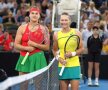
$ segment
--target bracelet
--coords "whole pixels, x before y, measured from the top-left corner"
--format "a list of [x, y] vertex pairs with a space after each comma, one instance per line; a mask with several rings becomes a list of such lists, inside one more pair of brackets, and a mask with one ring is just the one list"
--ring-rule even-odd
[[72, 57], [73, 56], [76, 56], [76, 52], [71, 52]]
[[60, 56], [61, 55], [57, 55], [56, 58], [56, 60], [58, 60]]

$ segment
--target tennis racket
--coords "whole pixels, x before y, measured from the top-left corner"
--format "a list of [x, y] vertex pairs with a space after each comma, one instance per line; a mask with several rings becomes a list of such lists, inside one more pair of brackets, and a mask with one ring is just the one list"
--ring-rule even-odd
[[[45, 26], [45, 30], [41, 30], [39, 29], [34, 32], [30, 32], [29, 30], [29, 37], [28, 38], [32, 41], [36, 42], [36, 43], [40, 44], [44, 43], [45, 44], [49, 42], [49, 33], [47, 28]], [[28, 52], [27, 52], [21, 63], [23, 65], [24, 65], [30, 53]]]
[[[75, 52], [79, 47], [80, 41], [80, 37], [77, 35], [71, 34], [68, 38], [65, 44], [64, 48], [64, 52], [66, 55], [66, 53], [69, 49], [67, 48], [73, 47], [75, 43], [77, 46], [75, 48]], [[62, 76], [63, 72], [65, 68], [65, 66], [63, 65], [60, 71], [59, 75]], [[65, 60], [67, 59], [66, 57]]]

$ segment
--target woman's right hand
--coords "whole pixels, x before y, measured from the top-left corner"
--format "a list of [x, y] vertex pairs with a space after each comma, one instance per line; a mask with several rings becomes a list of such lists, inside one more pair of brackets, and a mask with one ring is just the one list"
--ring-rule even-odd
[[28, 46], [27, 49], [28, 52], [31, 52], [35, 50], [35, 48], [31, 46]]
[[58, 61], [63, 65], [65, 66], [67, 63], [67, 61], [60, 57], [59, 57]]

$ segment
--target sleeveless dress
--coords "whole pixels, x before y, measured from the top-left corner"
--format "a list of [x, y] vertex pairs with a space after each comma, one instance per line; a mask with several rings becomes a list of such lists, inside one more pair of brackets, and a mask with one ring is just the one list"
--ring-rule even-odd
[[[46, 66], [47, 66], [46, 59], [43, 51], [37, 48], [33, 51], [31, 52], [30, 53], [25, 63], [24, 64], [23, 66], [21, 63], [22, 61], [27, 52], [25, 51], [20, 51], [20, 56], [17, 63], [15, 70], [19, 71], [20, 72], [27, 72], [27, 73], [35, 71], [40, 69]], [[35, 33], [40, 33], [40, 29], [41, 31], [40, 25], [39, 28], [34, 32], [30, 32], [29, 27], [28, 29], [29, 23], [26, 27], [26, 29], [22, 37], [22, 43], [20, 43], [24, 46], [28, 46], [27, 43], [29, 39], [33, 41], [34, 41], [38, 42], [36, 43], [40, 43], [42, 41], [41, 36], [39, 37], [36, 36], [39, 36]], [[39, 39], [36, 41], [36, 39], [37, 38]], [[41, 33], [41, 34], [45, 34], [43, 33]]]
[[[81, 75], [80, 66], [79, 57], [77, 56], [72, 57], [65, 60], [67, 60], [67, 63], [63, 72], [62, 76], [59, 76], [60, 81], [62, 79], [70, 79], [71, 80], [76, 79], [80, 79], [80, 73]], [[71, 29], [70, 32], [66, 33], [62, 33], [61, 31], [58, 31], [58, 45], [60, 52], [60, 57], [64, 59], [64, 47], [66, 42], [70, 35], [71, 34], [75, 35], [76, 33], [77, 32], [73, 29]], [[77, 40], [73, 40], [75, 39], [73, 37], [72, 39], [68, 41], [68, 43], [66, 47], [66, 51], [69, 51], [74, 52], [77, 46]], [[58, 68], [58, 72], [59, 74], [62, 67], [62, 65], [59, 61]]]

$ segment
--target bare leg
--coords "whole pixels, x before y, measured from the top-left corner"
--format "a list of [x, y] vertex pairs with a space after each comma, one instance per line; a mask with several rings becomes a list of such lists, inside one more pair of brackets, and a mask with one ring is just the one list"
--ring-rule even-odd
[[23, 75], [28, 73], [23, 72], [19, 72], [19, 75]]
[[71, 85], [71, 90], [79, 90], [79, 80], [72, 80], [70, 81]]
[[69, 81], [67, 80], [60, 80], [60, 90], [68, 90]]
[[88, 78], [91, 78], [92, 74], [93, 66], [93, 62], [88, 62]]
[[93, 62], [88, 62], [88, 86], [91, 86], [92, 84], [92, 78], [91, 80], [92, 74], [93, 66]]
[[95, 78], [99, 78], [99, 63], [95, 63]]

